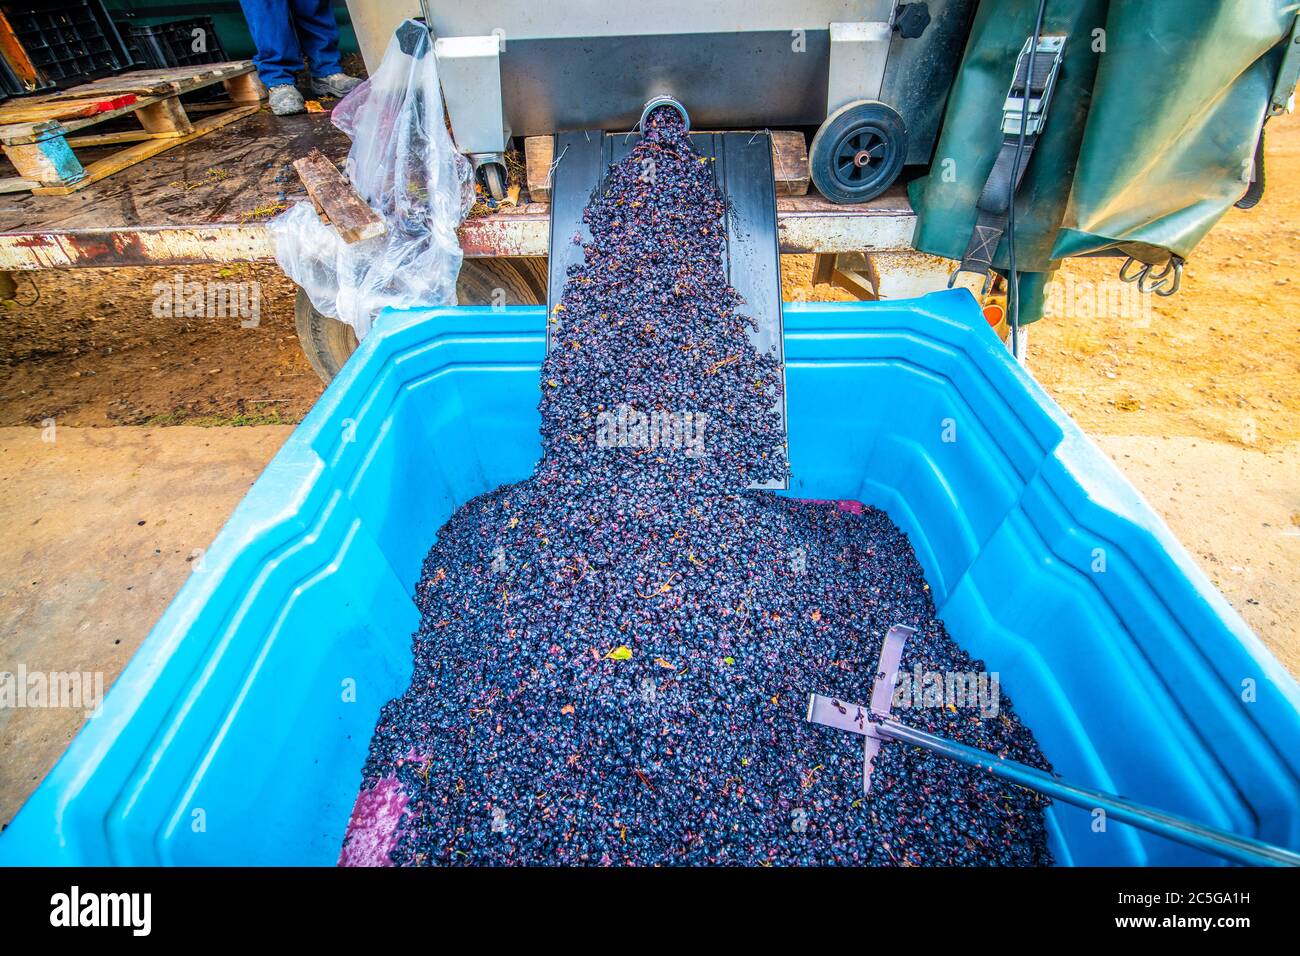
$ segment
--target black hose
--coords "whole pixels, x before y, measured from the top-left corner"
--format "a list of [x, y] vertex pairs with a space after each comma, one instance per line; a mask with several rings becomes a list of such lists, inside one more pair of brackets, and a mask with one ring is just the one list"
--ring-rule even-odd
[[1034, 62], [1041, 33], [1047, 0], [1040, 0], [1029, 51], [1021, 113], [1021, 127], [1011, 172], [1008, 202], [1008, 222], [1007, 233], [1009, 268], [1009, 282], [1008, 299], [1013, 355], [1019, 358], [1019, 295], [1015, 245], [1015, 184], [1017, 183], [1026, 141], [1029, 102], [1032, 90]]

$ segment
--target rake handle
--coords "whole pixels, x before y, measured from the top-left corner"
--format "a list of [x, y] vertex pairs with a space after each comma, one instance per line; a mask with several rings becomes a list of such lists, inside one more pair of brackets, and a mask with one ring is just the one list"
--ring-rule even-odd
[[1102, 808], [1113, 818], [1198, 849], [1248, 865], [1300, 866], [1300, 854], [1259, 840], [1211, 827], [1181, 816], [1129, 800], [1118, 795], [1070, 784], [1046, 772], [1017, 761], [998, 757], [981, 750], [900, 723], [892, 718], [884, 718], [869, 725], [881, 736], [925, 749], [957, 762], [984, 769], [1002, 779], [1085, 809]]

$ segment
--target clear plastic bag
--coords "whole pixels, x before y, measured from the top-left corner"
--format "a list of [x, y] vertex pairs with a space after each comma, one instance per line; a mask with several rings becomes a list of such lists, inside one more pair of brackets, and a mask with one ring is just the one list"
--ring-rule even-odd
[[367, 334], [375, 317], [382, 308], [453, 304], [462, 255], [456, 231], [474, 201], [472, 164], [457, 151], [447, 128], [431, 37], [423, 25], [407, 20], [395, 32], [378, 70], [334, 107], [331, 121], [353, 139], [345, 170], [358, 195], [386, 220], [387, 230], [382, 236], [349, 244], [319, 218], [311, 202], [300, 202], [268, 223], [279, 265], [306, 292], [317, 310], [352, 325], [359, 339]]

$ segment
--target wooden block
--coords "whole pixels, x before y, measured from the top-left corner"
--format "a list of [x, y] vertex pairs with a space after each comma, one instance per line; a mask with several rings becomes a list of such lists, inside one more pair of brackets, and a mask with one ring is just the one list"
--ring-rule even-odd
[[137, 109], [134, 114], [147, 132], [154, 133], [171, 133], [175, 135], [183, 135], [192, 132], [193, 127], [178, 97], [170, 96]]
[[814, 259], [814, 266], [812, 272], [812, 285], [828, 284], [832, 283], [835, 266], [835, 254], [817, 253]]
[[268, 97], [268, 91], [255, 72], [247, 72], [223, 81], [225, 87], [232, 101], [240, 104], [261, 102]]
[[63, 186], [79, 181], [87, 174], [63, 137], [56, 135], [36, 143], [19, 145], [6, 144], [0, 147], [14, 166], [20, 178], [37, 182], [41, 184]]
[[350, 183], [345, 179], [336, 166], [314, 148], [308, 155], [295, 161], [293, 165], [317, 208], [322, 210], [341, 237], [349, 244], [381, 235], [386, 231], [386, 223], [358, 195]]
[[551, 197], [551, 166], [553, 162], [554, 146], [554, 135], [536, 135], [525, 138], [526, 183], [531, 201], [538, 202], [549, 202]]
[[807, 147], [803, 133], [796, 131], [772, 131], [773, 165], [777, 196], [803, 196], [809, 191], [809, 172]]

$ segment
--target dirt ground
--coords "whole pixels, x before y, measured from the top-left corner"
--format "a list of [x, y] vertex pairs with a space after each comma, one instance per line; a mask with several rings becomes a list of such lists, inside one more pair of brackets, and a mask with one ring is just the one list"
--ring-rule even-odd
[[[31, 672], [103, 672], [105, 688], [113, 682], [190, 573], [196, 559], [292, 429], [286, 425], [251, 428], [76, 428], [56, 426], [52, 428], [0, 428], [0, 627], [0, 670], [15, 670], [20, 662]], [[36, 709], [2, 707], [0, 711], [0, 829], [6, 824], [61, 754], [84, 720], [84, 710], [55, 707]]]
[[[248, 486], [321, 392], [321, 385], [299, 350], [293, 323], [293, 287], [272, 263], [218, 268], [51, 271], [19, 277], [16, 299], [0, 303], [0, 664], [23, 659], [30, 668], [101, 670], [110, 685], [188, 574], [188, 556], [209, 542]], [[1070, 262], [1057, 281], [1069, 293], [1029, 333], [1029, 370], [1120, 466], [1268, 646], [1295, 674], [1300, 675], [1300, 352], [1300, 191], [1300, 118], [1288, 117], [1269, 125], [1267, 194], [1256, 210], [1230, 212], [1190, 260], [1178, 296], [1123, 299], [1114, 259]], [[6, 823], [79, 727], [80, 713], [0, 710], [0, 828]], [[154, 304], [179, 274], [181, 281], [258, 283], [259, 321], [169, 317]], [[843, 299], [847, 294], [825, 286], [810, 289], [812, 257], [788, 257], [782, 266], [786, 298]]]
[[[63, 270], [19, 275], [16, 299], [0, 303], [0, 425], [39, 425], [49, 418], [64, 426], [291, 423], [299, 421], [322, 391], [321, 383], [300, 352], [294, 328], [294, 286], [272, 262], [186, 269], [151, 268]], [[257, 325], [235, 313], [223, 318], [178, 318], [154, 307], [161, 294], [170, 294], [177, 281], [258, 283]]]

